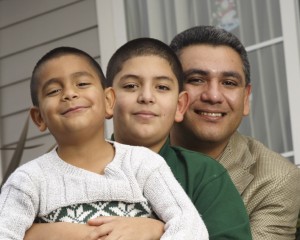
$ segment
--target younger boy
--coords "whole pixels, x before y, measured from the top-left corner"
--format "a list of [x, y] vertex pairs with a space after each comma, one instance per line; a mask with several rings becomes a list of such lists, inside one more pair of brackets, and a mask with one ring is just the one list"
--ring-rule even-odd
[[109, 142], [104, 139], [104, 119], [111, 116], [114, 103], [114, 94], [111, 88], [103, 89], [104, 76], [100, 67], [88, 54], [75, 48], [61, 47], [51, 51], [40, 59], [33, 72], [31, 82], [31, 94], [33, 106], [30, 111], [32, 119], [40, 131], [46, 131], [47, 127], [57, 142], [57, 147], [50, 152], [22, 166], [15, 171], [3, 186], [0, 197], [0, 239], [23, 239], [25, 232], [34, 222], [61, 222], [86, 223], [89, 218], [109, 215], [150, 217], [154, 213], [165, 223], [165, 231], [161, 239], [208, 239], [207, 231], [197, 211], [172, 174], [163, 158], [146, 148], [129, 146], [113, 142]]

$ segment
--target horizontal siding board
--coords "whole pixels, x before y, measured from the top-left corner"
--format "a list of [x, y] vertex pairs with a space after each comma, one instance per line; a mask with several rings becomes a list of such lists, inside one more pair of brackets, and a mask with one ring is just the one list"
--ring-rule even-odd
[[[32, 71], [36, 63], [45, 53], [54, 48], [60, 46], [69, 46], [78, 48], [87, 52], [99, 62], [100, 54], [95, 0], [27, 0], [23, 1], [17, 0], [0, 0], [0, 122], [1, 126], [0, 131], [0, 142], [1, 146], [15, 146], [19, 139], [24, 126], [25, 121], [28, 115], [31, 104], [29, 84]], [[30, 119], [26, 146], [41, 144], [43, 145], [37, 148], [25, 150], [22, 160], [23, 163], [35, 158], [48, 151], [53, 145], [56, 142], [49, 132], [41, 133]], [[1, 162], [0, 169], [3, 173], [2, 167], [7, 168], [13, 154], [13, 150], [5, 150], [1, 152]]]
[[32, 17], [33, 16], [39, 15], [52, 10], [79, 1], [77, 0], [21, 0], [23, 1], [17, 0], [2, 0], [0, 3], [0, 28], [19, 22]]
[[1, 111], [1, 115], [3, 116], [11, 114], [15, 112], [18, 112], [30, 107], [31, 106], [30, 89], [30, 81], [28, 78], [28, 80], [15, 85], [12, 85], [6, 88], [0, 89], [1, 103], [0, 102]]
[[[19, 53], [6, 58], [0, 59], [0, 87], [14, 83], [24, 79], [29, 79], [31, 75], [33, 69], [38, 59], [42, 57], [45, 53], [54, 48], [60, 46], [70, 46], [78, 48], [83, 50], [95, 57], [100, 55], [99, 50], [98, 32], [98, 28], [94, 28], [83, 32], [52, 42], [48, 44], [37, 47], [30, 50]], [[7, 110], [3, 109], [5, 112]]]
[[[47, 152], [55, 145], [55, 141], [53, 137], [50, 135], [44, 135], [39, 138], [32, 140], [26, 142], [26, 146], [33, 146], [41, 144], [43, 144], [39, 147], [38, 147], [31, 149], [26, 149], [24, 150], [20, 165], [21, 165], [29, 161], [34, 159], [43, 154]], [[14, 151], [12, 150], [4, 150], [5, 151], [2, 151], [3, 159], [2, 163], [3, 165], [3, 171], [5, 171], [6, 170], [13, 155]]]
[[97, 25], [97, 19], [95, 5], [95, 1], [83, 1], [78, 3], [41, 16], [22, 22], [11, 27], [0, 30], [0, 41], [1, 45], [0, 52], [0, 58], [24, 50], [52, 41]]
[[[14, 115], [3, 118], [2, 119], [2, 145], [6, 146], [7, 145], [13, 144], [17, 142], [20, 136], [24, 126], [24, 124], [29, 113], [29, 111], [25, 111]], [[41, 135], [41, 133], [31, 120], [29, 122], [29, 126], [27, 138], [32, 138]]]

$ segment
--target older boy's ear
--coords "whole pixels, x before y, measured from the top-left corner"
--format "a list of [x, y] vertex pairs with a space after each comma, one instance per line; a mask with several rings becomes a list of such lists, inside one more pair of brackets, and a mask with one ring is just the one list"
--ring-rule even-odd
[[105, 118], [107, 119], [111, 119], [113, 115], [113, 110], [115, 103], [115, 93], [112, 87], [109, 87], [105, 89]]
[[33, 106], [30, 110], [30, 114], [31, 118], [35, 124], [39, 129], [42, 132], [46, 130], [47, 128], [47, 126], [43, 118], [39, 109], [40, 108]]
[[175, 122], [181, 122], [183, 120], [184, 116], [185, 113], [188, 107], [189, 103], [189, 97], [187, 92], [186, 91], [182, 91], [179, 95], [178, 100], [177, 109], [175, 117]]

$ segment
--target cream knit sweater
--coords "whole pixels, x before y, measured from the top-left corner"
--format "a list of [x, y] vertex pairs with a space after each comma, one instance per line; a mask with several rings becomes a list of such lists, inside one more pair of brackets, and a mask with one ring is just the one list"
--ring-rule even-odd
[[106, 167], [103, 175], [87, 171], [69, 164], [60, 159], [55, 150], [19, 167], [10, 177], [3, 187], [0, 196], [0, 239], [22, 240], [26, 231], [34, 221], [51, 222], [59, 221], [85, 223], [88, 219], [102, 215], [133, 216], [139, 216], [150, 217], [153, 210], [158, 217], [165, 222], [165, 232], [161, 239], [183, 240], [208, 239], [208, 234], [205, 226], [196, 209], [172, 174], [168, 166], [162, 157], [146, 148], [129, 146], [113, 142], [115, 149], [115, 157]]

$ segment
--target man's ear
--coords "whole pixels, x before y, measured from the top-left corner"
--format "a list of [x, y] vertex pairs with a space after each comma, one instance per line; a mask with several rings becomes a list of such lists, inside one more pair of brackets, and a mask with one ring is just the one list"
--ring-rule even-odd
[[47, 128], [47, 126], [44, 120], [38, 107], [34, 106], [30, 109], [30, 114], [31, 118], [35, 124], [39, 129], [42, 132], [46, 130]]
[[104, 92], [105, 96], [105, 118], [107, 119], [111, 119], [113, 115], [113, 110], [115, 103], [116, 98], [115, 97], [115, 93], [112, 87], [107, 87]]
[[245, 116], [249, 115], [250, 111], [250, 103], [251, 99], [252, 85], [250, 84], [248, 84], [245, 89], [244, 101], [244, 105], [243, 116]]
[[175, 118], [175, 122], [181, 122], [183, 120], [184, 116], [185, 113], [189, 105], [189, 97], [187, 92], [185, 91], [183, 91], [179, 94], [177, 108]]

